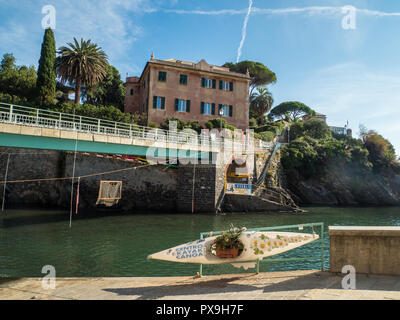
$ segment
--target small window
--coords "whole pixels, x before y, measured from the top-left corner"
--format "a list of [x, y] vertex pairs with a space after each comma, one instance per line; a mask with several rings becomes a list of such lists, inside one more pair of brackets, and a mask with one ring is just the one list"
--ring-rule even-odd
[[233, 108], [230, 108], [230, 106], [226, 105], [224, 105], [220, 104], [219, 107], [219, 115], [225, 117], [231, 116], [232, 112], [229, 111]]
[[180, 84], [185, 85], [187, 85], [187, 79], [188, 79], [187, 75], [181, 74], [180, 77]]
[[207, 88], [211, 88], [215, 89], [216, 87], [216, 81], [217, 80], [213, 79], [202, 78], [202, 87]]
[[190, 100], [186, 100], [176, 99], [175, 102], [175, 111], [182, 112], [190, 112]]
[[130, 95], [133, 96], [134, 94], [134, 89], [131, 88], [130, 91]]
[[159, 73], [158, 80], [161, 81], [165, 82], [167, 79], [167, 72], [161, 71], [159, 71]]
[[233, 82], [225, 81], [220, 80], [219, 83], [219, 88], [220, 90], [229, 91], [233, 91]]
[[155, 109], [164, 110], [165, 108], [165, 97], [163, 97], [153, 96], [153, 109]]

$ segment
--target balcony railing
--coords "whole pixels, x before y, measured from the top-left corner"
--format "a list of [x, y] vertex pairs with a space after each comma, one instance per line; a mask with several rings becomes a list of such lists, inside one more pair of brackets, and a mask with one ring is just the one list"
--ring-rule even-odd
[[211, 133], [206, 130], [200, 134], [196, 135], [183, 131], [178, 132], [170, 130], [166, 130], [126, 123], [112, 121], [71, 114], [4, 103], [0, 103], [0, 122], [5, 123], [44, 128], [57, 129], [95, 134], [147, 140], [158, 142], [164, 142], [182, 144], [201, 147], [202, 146], [210, 146], [222, 149], [232, 148], [244, 150], [249, 150], [253, 148], [262, 149], [266, 150], [271, 148], [271, 143], [267, 143], [259, 141], [256, 143], [251, 134], [233, 134], [234, 138], [228, 137], [221, 138], [218, 133]]

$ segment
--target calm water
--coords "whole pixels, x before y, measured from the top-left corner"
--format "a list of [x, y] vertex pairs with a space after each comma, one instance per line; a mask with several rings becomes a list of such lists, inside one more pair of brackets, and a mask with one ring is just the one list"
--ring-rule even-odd
[[[0, 276], [6, 277], [41, 276], [41, 270], [44, 265], [54, 265], [59, 277], [108, 276], [166, 276], [193, 275], [199, 270], [197, 265], [164, 262], [145, 259], [149, 254], [199, 238], [199, 232], [226, 229], [230, 223], [247, 228], [325, 222], [325, 266], [329, 268], [329, 240], [327, 232], [328, 225], [385, 225], [396, 226], [400, 225], [400, 208], [308, 208], [309, 214], [240, 214], [216, 216], [212, 215], [132, 215], [112, 213], [81, 214], [74, 218], [71, 230], [69, 226], [69, 212], [62, 211], [8, 210], [5, 214], [0, 212]], [[293, 263], [271, 263], [261, 264], [261, 271], [320, 268], [320, 261], [305, 261]], [[320, 256], [320, 243], [312, 243], [282, 255], [286, 257]], [[228, 265], [221, 266], [204, 266], [204, 274], [211, 274], [241, 272]]]

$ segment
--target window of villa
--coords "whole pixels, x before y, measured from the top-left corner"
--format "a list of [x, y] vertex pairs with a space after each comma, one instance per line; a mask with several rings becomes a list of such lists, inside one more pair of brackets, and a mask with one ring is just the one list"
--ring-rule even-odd
[[232, 117], [233, 115], [233, 106], [231, 105], [224, 105], [220, 104], [219, 107], [220, 112], [221, 110], [223, 111], [222, 114], [223, 117], [229, 117], [227, 116]]
[[213, 114], [214, 116], [215, 112], [215, 104], [213, 103], [209, 103], [201, 102], [201, 114], [209, 114], [209, 115]]
[[190, 100], [175, 99], [175, 111], [182, 112], [190, 112]]
[[202, 84], [201, 82], [202, 87], [207, 88], [211, 88], [215, 89], [216, 87], [216, 80], [214, 79], [208, 79], [203, 77], [202, 80]]
[[130, 89], [130, 95], [133, 96], [134, 94], [134, 89]]
[[167, 72], [161, 71], [159, 71], [158, 80], [161, 81], [165, 82], [167, 79]]
[[233, 82], [226, 81], [220, 80], [219, 83], [219, 88], [220, 90], [229, 91], [233, 91]]
[[164, 110], [165, 108], [165, 97], [161, 97], [153, 96], [153, 108], [156, 109]]
[[180, 77], [180, 84], [185, 85], [187, 85], [188, 76], [183, 74], [181, 74]]

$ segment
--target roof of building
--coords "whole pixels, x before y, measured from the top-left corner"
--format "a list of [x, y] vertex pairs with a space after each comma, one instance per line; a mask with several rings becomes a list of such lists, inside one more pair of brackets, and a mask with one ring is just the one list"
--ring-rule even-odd
[[[240, 78], [244, 79], [249, 80], [251, 79], [249, 74], [238, 73], [236, 72], [231, 72], [229, 68], [220, 66], [213, 65], [209, 64], [203, 59], [196, 63], [192, 62], [184, 61], [176, 59], [169, 59], [163, 60], [155, 59], [153, 53], [151, 59], [147, 63], [144, 69], [140, 78], [136, 77], [127, 77], [127, 82], [138, 82], [142, 77], [144, 72], [149, 64], [155, 64], [174, 67], [186, 69], [190, 69], [198, 71], [203, 71], [227, 76]], [[132, 78], [138, 78], [137, 81]]]

